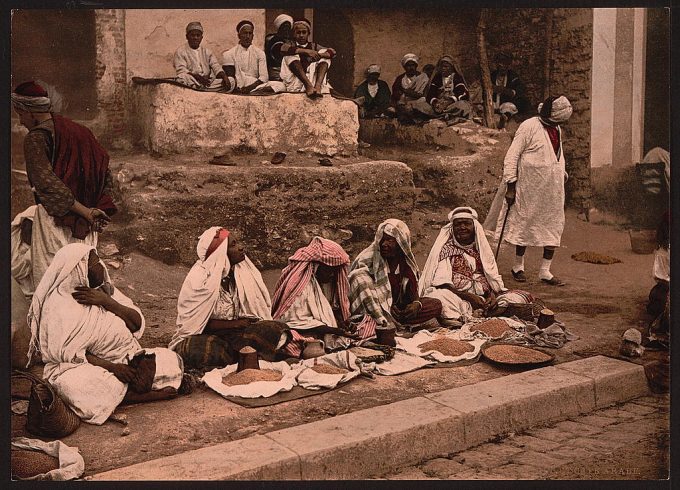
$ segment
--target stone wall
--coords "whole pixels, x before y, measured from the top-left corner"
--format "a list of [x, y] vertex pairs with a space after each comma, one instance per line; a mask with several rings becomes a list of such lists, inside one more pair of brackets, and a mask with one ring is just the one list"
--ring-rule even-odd
[[95, 13], [96, 41], [96, 55], [95, 64], [98, 114], [96, 119], [88, 125], [105, 145], [124, 146], [128, 137], [127, 130], [127, 110], [125, 20], [125, 11], [117, 9], [97, 9]]
[[269, 96], [245, 96], [195, 91], [187, 88], [166, 84], [155, 85], [138, 85], [133, 87], [135, 140], [151, 151], [161, 154], [203, 152], [216, 155], [226, 153], [230, 148], [239, 147], [246, 148], [255, 152], [298, 151], [332, 156], [354, 154], [357, 149], [358, 124], [357, 109], [353, 102], [335, 99], [329, 95], [313, 101], [302, 94], [281, 94]]
[[372, 240], [378, 224], [385, 219], [396, 216], [408, 222], [414, 207], [415, 194], [412, 171], [402, 162], [376, 161], [331, 167], [217, 167], [201, 165], [167, 165], [146, 157], [138, 156], [112, 162], [123, 201], [120, 219], [127, 222], [120, 232], [120, 244], [125, 250], [135, 249], [170, 264], [179, 263], [190, 266], [196, 259], [195, 249], [198, 236], [209, 226], [220, 225], [232, 230], [244, 241], [247, 252], [260, 268], [282, 267], [296, 249], [307, 244], [313, 236], [320, 235], [337, 241], [353, 257]]
[[263, 49], [265, 33], [265, 11], [261, 9], [129, 9], [125, 11], [126, 21], [126, 39], [127, 75], [128, 81], [132, 76], [149, 77], [174, 77], [173, 58], [175, 50], [186, 42], [185, 33], [186, 25], [192, 21], [200, 21], [204, 29], [204, 36], [202, 45], [210, 49], [222, 63], [221, 53], [238, 44], [236, 25], [242, 20], [251, 20], [255, 26], [253, 45]]
[[571, 205], [578, 208], [590, 206], [591, 190], [590, 162], [591, 132], [591, 88], [593, 29], [593, 9], [555, 9], [552, 58], [553, 62], [550, 81], [550, 95], [558, 95], [565, 94], [570, 100], [573, 107], [573, 115], [563, 127], [564, 133], [564, 147], [567, 169], [570, 177], [567, 183], [567, 199]]

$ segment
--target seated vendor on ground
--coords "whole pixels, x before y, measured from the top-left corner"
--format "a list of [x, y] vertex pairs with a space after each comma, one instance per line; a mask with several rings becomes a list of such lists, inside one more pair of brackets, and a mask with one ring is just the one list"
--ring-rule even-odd
[[454, 118], [469, 119], [471, 112], [470, 95], [464, 79], [459, 69], [451, 56], [445, 55], [438, 61], [426, 98], [432, 109], [435, 115], [445, 115], [449, 118]]
[[121, 402], [135, 403], [173, 397], [182, 391], [183, 365], [178, 355], [166, 348], [142, 349], [139, 342], [145, 327], [144, 317], [137, 306], [111, 283], [107, 269], [92, 246], [80, 243], [66, 245], [58, 251], [34, 293], [28, 316], [31, 338], [29, 346], [29, 364], [38, 361], [45, 363], [43, 376], [52, 386], [65, 403], [85, 422], [102, 425]]
[[286, 14], [281, 14], [274, 19], [274, 26], [277, 30], [277, 33], [269, 34], [265, 37], [264, 50], [266, 57], [269, 79], [273, 81], [281, 81], [281, 65], [283, 58], [281, 51], [281, 47], [286, 43], [292, 41], [292, 30], [293, 18]]
[[179, 47], [175, 52], [173, 62], [177, 77], [176, 81], [191, 88], [206, 91], [224, 91], [230, 83], [221, 65], [210, 49], [200, 45], [203, 39], [203, 28], [200, 22], [190, 22], [186, 28], [186, 35], [187, 43]]
[[442, 325], [450, 327], [458, 327], [473, 317], [473, 312], [480, 310], [486, 314], [492, 314], [494, 309], [512, 304], [532, 303], [533, 297], [528, 292], [517, 290], [510, 291], [505, 288], [493, 254], [475, 210], [469, 207], [458, 207], [449, 213], [449, 222], [441, 230], [430, 252], [422, 275], [419, 282], [419, 293], [424, 298], [435, 298], [441, 302], [442, 308], [440, 319]]
[[390, 105], [391, 95], [389, 87], [387, 83], [380, 79], [381, 67], [376, 64], [371, 64], [366, 71], [366, 78], [357, 88], [354, 94], [355, 101], [359, 102], [359, 116], [362, 118], [375, 118], [383, 116]]
[[251, 21], [244, 20], [239, 22], [236, 28], [239, 41], [236, 46], [222, 53], [223, 61], [223, 68], [229, 80], [229, 84], [226, 88], [227, 92], [236, 92], [247, 94], [261, 87], [269, 81], [265, 52], [253, 45], [254, 25]]
[[408, 53], [401, 59], [401, 64], [405, 72], [397, 76], [392, 86], [392, 95], [391, 97], [392, 105], [396, 112], [398, 119], [404, 122], [415, 122], [427, 120], [434, 115], [432, 108], [426, 101], [425, 96], [429, 82], [429, 77], [424, 73], [418, 71], [419, 58], [413, 53]]
[[418, 297], [418, 278], [419, 270], [412, 252], [410, 231], [405, 223], [396, 219], [388, 219], [379, 225], [372, 243], [358, 255], [351, 265], [348, 279], [350, 287], [349, 296], [353, 322], [360, 321], [359, 326], [363, 329], [392, 330], [403, 325], [416, 326], [437, 318], [441, 312], [441, 303], [438, 299]]
[[290, 332], [284, 323], [272, 321], [270, 296], [259, 271], [245, 254], [233, 234], [221, 227], [211, 227], [200, 236], [196, 250], [198, 259], [189, 272], [181, 288], [178, 299], [177, 329], [168, 347], [178, 353], [184, 361], [186, 368], [204, 371], [214, 368], [221, 368], [237, 362], [239, 350], [247, 346], [254, 348], [262, 359], [272, 361], [286, 356], [280, 351], [289, 340]]
[[295, 357], [299, 357], [305, 338], [316, 338], [324, 341], [326, 349], [330, 351], [348, 347], [353, 339], [359, 339], [359, 332], [350, 332], [350, 317], [348, 293], [349, 287], [348, 278], [349, 257], [340, 245], [330, 240], [317, 236], [306, 246], [299, 249], [289, 259], [287, 267], [283, 269], [273, 296], [272, 313], [273, 318], [286, 323], [293, 334], [293, 339], [286, 347], [288, 353]]
[[512, 65], [513, 59], [512, 55], [508, 53], [498, 53], [495, 58], [496, 68], [491, 74], [491, 82], [493, 86], [493, 97], [494, 111], [501, 116], [499, 127], [504, 127], [507, 122], [514, 117], [518, 117], [528, 112], [529, 106], [525, 88], [517, 73], [510, 69]]
[[286, 92], [300, 93], [304, 92], [309, 98], [318, 98], [325, 94], [330, 93], [330, 85], [327, 80], [327, 72], [336, 53], [334, 49], [324, 47], [308, 39], [311, 32], [311, 24], [306, 18], [293, 21], [293, 41], [284, 44], [279, 50], [283, 56], [280, 75]]

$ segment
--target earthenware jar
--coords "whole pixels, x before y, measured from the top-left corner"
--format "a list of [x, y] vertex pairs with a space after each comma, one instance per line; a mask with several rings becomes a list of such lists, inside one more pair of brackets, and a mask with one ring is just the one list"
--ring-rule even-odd
[[237, 370], [239, 372], [245, 369], [260, 369], [259, 365], [258, 354], [256, 350], [251, 347], [247, 346], [240, 349]]
[[306, 343], [302, 354], [302, 359], [308, 359], [323, 356], [325, 353], [325, 345], [323, 341], [315, 339], [304, 342]]
[[393, 329], [376, 329], [376, 334], [377, 338], [376, 341], [377, 344], [385, 345], [393, 347], [396, 347], [396, 341], [395, 337], [396, 333], [396, 329], [392, 328]]

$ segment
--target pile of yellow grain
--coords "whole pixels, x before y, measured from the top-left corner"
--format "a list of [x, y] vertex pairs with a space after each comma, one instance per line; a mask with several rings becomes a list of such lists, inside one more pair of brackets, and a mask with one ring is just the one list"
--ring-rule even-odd
[[491, 319], [493, 320], [488, 320], [471, 327], [471, 331], [479, 331], [492, 338], [501, 337], [505, 332], [513, 330], [504, 320], [498, 319]]
[[573, 254], [571, 258], [577, 261], [581, 261], [589, 263], [598, 264], [608, 265], [622, 262], [617, 258], [588, 251], [586, 252], [581, 252]]
[[282, 373], [277, 371], [266, 369], [245, 369], [239, 372], [233, 372], [223, 377], [222, 383], [228, 386], [243, 385], [258, 381], [280, 381], [283, 377]]
[[493, 345], [485, 349], [484, 355], [493, 361], [509, 364], [537, 363], [549, 361], [552, 357], [538, 350], [516, 345]]
[[444, 337], [440, 337], [433, 340], [418, 345], [422, 353], [433, 350], [441, 353], [447, 356], [457, 357], [469, 352], [474, 351], [474, 347], [467, 342], [457, 340]]
[[314, 371], [321, 374], [345, 374], [349, 372], [345, 369], [326, 364], [318, 364], [310, 368]]

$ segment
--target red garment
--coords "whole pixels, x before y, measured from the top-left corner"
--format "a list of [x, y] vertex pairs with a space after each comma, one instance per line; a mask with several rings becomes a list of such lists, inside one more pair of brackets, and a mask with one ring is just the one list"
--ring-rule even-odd
[[218, 230], [216, 234], [208, 248], [206, 252], [205, 259], [209, 257], [229, 235], [229, 230], [223, 229]]
[[[110, 195], [104, 193], [105, 182], [109, 164], [109, 156], [105, 149], [100, 145], [90, 130], [68, 119], [58, 115], [53, 115], [55, 134], [55, 151], [53, 161], [53, 169], [56, 175], [71, 191], [76, 199], [85, 206], [97, 208], [105, 212], [110, 216], [116, 213], [117, 209]], [[55, 217], [56, 223], [62, 226], [70, 227], [75, 238], [84, 239], [89, 231], [89, 223], [83, 217], [71, 212], [62, 217]]]
[[[390, 284], [392, 295], [393, 303], [400, 308], [404, 307], [412, 301], [418, 298], [417, 281], [415, 276], [404, 256], [398, 266], [399, 272], [398, 274], [388, 271], [388, 277]], [[406, 279], [406, 283], [404, 285], [404, 279]]]
[[552, 126], [544, 125], [549, 137], [556, 155], [558, 153], [560, 145], [559, 136], [559, 131], [556, 126]]

